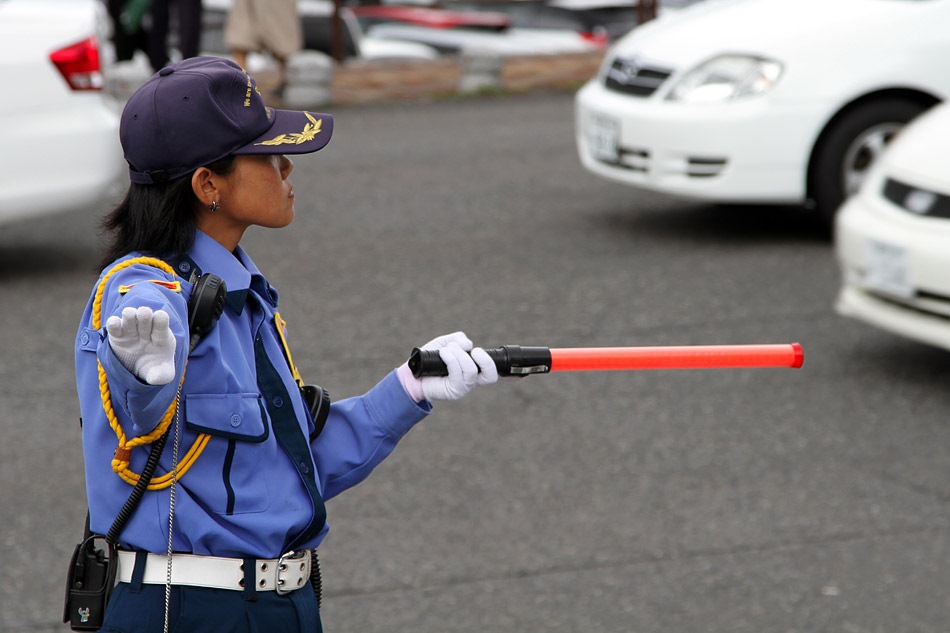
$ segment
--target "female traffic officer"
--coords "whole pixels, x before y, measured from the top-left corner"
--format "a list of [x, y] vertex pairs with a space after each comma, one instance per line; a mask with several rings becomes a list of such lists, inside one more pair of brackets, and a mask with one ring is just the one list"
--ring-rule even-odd
[[[198, 56], [161, 69], [130, 98], [121, 116], [120, 136], [132, 179], [126, 198], [104, 221], [112, 239], [100, 278], [86, 308], [77, 337], [76, 361], [91, 530], [102, 535], [111, 527], [143, 468], [149, 445], [167, 429], [170, 437], [148, 489], [119, 536], [119, 583], [106, 611], [103, 631], [217, 630], [238, 631], [320, 631], [318, 605], [310, 582], [309, 551], [320, 544], [328, 530], [323, 502], [362, 481], [393, 449], [398, 440], [431, 411], [431, 401], [461, 398], [477, 385], [495, 382], [498, 374], [489, 356], [460, 332], [436, 338], [423, 348], [438, 349], [450, 376], [415, 379], [404, 363], [363, 395], [332, 403], [324, 430], [317, 434], [287, 347], [285, 327], [277, 311], [278, 295], [239, 243], [250, 225], [281, 229], [294, 218], [293, 163], [284, 155], [314, 152], [328, 144], [334, 121], [329, 114], [275, 110], [265, 107], [253, 78], [231, 61]], [[219, 319], [189, 353], [188, 298], [204, 273], [219, 275], [227, 285], [226, 301]]]

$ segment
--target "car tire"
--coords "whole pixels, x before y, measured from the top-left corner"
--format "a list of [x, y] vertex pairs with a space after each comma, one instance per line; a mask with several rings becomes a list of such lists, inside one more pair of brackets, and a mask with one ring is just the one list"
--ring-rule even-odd
[[822, 135], [814, 150], [809, 179], [809, 194], [821, 221], [829, 230], [833, 228], [835, 214], [847, 196], [855, 192], [862, 181], [871, 163], [882, 151], [884, 147], [901, 127], [928, 107], [924, 104], [907, 99], [891, 97], [860, 104], [840, 115]]

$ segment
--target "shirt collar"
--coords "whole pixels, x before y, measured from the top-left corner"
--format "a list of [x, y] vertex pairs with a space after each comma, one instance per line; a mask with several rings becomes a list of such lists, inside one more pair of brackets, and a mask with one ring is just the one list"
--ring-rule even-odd
[[202, 273], [211, 272], [221, 277], [225, 282], [229, 291], [245, 290], [249, 288], [251, 274], [242, 261], [215, 240], [200, 230], [196, 230], [194, 243], [187, 254]]
[[228, 303], [237, 313], [241, 313], [249, 291], [253, 292], [265, 301], [273, 306], [277, 305], [277, 293], [266, 280], [248, 254], [239, 245], [232, 253], [215, 240], [196, 228], [194, 244], [187, 254], [202, 272], [213, 272], [224, 280], [228, 290]]

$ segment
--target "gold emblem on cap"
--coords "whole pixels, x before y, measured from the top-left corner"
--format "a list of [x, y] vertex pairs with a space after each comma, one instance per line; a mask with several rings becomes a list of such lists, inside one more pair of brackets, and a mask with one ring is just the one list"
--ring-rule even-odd
[[281, 134], [271, 139], [254, 144], [256, 145], [273, 146], [287, 144], [302, 144], [313, 140], [321, 131], [322, 119], [316, 119], [308, 112], [303, 112], [311, 123], [307, 123], [301, 133]]

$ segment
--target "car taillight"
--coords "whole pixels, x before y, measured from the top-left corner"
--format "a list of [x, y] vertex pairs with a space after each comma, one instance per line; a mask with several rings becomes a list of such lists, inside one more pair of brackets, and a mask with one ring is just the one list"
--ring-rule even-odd
[[595, 27], [594, 31], [580, 31], [579, 34], [581, 38], [597, 47], [606, 47], [609, 43], [609, 37], [607, 31], [602, 27]]
[[103, 80], [97, 43], [94, 36], [80, 42], [55, 51], [50, 54], [50, 59], [60, 72], [73, 90], [101, 90], [103, 86]]

